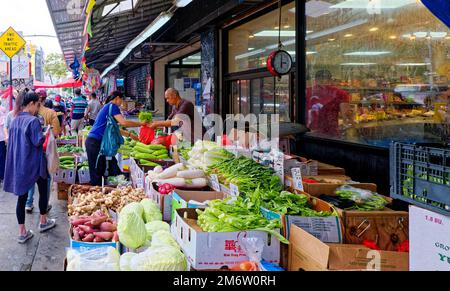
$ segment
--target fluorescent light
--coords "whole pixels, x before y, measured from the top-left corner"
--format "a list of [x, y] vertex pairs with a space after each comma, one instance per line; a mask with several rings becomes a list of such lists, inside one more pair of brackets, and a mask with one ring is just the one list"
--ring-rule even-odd
[[318, 38], [341, 31], [349, 29], [354, 27], [359, 26], [368, 22], [368, 19], [360, 19], [355, 21], [354, 21], [335, 27], [321, 31], [315, 33], [309, 34], [311, 35], [306, 36], [306, 40], [310, 40]]
[[355, 51], [357, 52], [344, 53], [345, 56], [376, 56], [381, 55], [388, 54], [392, 53], [389, 51]]
[[191, 0], [176, 0], [174, 1], [174, 5], [176, 5], [178, 7], [184, 7], [191, 3], [193, 1]]
[[[307, 55], [317, 54], [317, 52], [313, 51], [307, 51], [306, 54]], [[295, 52], [294, 53], [295, 55]]]
[[345, 66], [365, 66], [370, 65], [374, 65], [377, 63], [343, 63], [340, 65]]
[[370, 32], [374, 32], [379, 30], [379, 28], [377, 27], [373, 27], [369, 29]]
[[248, 51], [251, 51], [255, 49], [256, 48], [250, 47], [249, 46]]
[[433, 38], [443, 38], [447, 36], [447, 32], [430, 32], [430, 36]]
[[[254, 36], [259, 37], [278, 37], [279, 33], [279, 31], [277, 30], [264, 30], [254, 34]], [[294, 37], [295, 35], [295, 31], [291, 31], [283, 30], [281, 32], [281, 36], [284, 37]]]
[[106, 5], [103, 10], [102, 15], [103, 16], [107, 15], [109, 12], [109, 15], [112, 15], [128, 11], [129, 10], [130, 10], [136, 6], [137, 1], [128, 0], [124, 0], [118, 3], [120, 4], [116, 7], [117, 3]]
[[[285, 46], [294, 45], [295, 43], [295, 39], [291, 39], [283, 42], [281, 43]], [[274, 45], [267, 46], [266, 49], [267, 50], [277, 49], [278, 48], [278, 44], [274, 44]]]
[[309, 30], [307, 30], [306, 33], [308, 34], [313, 32], [315, 31]]
[[344, 37], [348, 37], [346, 38], [351, 37], [354, 35], [352, 34], [345, 34]]
[[399, 66], [426, 66], [431, 64], [429, 63], [400, 63], [395, 65]]
[[429, 34], [426, 32], [415, 32], [414, 35], [415, 37], [420, 38], [424, 38]]
[[329, 8], [336, 9], [368, 9], [366, 10], [373, 9], [394, 9], [402, 7], [407, 5], [416, 3], [416, 0], [380, 0], [376, 1], [368, 0], [347, 0], [332, 6]]
[[389, 36], [390, 39], [397, 39], [397, 36], [393, 35]]
[[192, 55], [186, 58], [188, 59], [197, 60], [201, 60], [201, 56], [199, 55]]
[[235, 59], [236, 60], [244, 59], [245, 58], [255, 55], [261, 54], [265, 52], [265, 49], [259, 49], [257, 50], [256, 50], [246, 53], [239, 55], [236, 56]]
[[149, 25], [135, 38], [130, 42], [116, 59], [110, 67], [103, 72], [101, 76], [102, 78], [112, 69], [125, 59], [132, 50], [140, 44], [151, 36], [156, 32], [170, 20], [173, 15], [174, 14], [163, 12], [156, 18], [155, 18], [153, 22]]

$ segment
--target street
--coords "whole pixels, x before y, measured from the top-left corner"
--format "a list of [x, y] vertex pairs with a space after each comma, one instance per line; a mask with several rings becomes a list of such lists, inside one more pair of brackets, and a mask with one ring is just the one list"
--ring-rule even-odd
[[15, 211], [17, 198], [12, 194], [0, 191], [0, 218], [3, 222], [0, 226], [0, 271], [62, 271], [65, 257], [65, 248], [69, 245], [68, 236], [68, 226], [66, 201], [57, 201], [55, 190], [51, 194], [51, 203], [53, 206], [48, 216], [57, 220], [57, 225], [54, 229], [42, 234], [38, 232], [38, 224], [39, 216], [38, 201], [39, 193], [36, 188], [35, 205], [33, 213], [26, 216], [26, 221], [27, 229], [31, 229], [35, 235], [30, 241], [23, 245], [17, 243], [18, 228]]

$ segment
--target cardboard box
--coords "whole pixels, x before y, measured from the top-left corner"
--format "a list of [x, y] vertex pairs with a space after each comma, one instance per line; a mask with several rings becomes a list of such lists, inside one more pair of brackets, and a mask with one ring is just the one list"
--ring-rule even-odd
[[349, 184], [350, 185], [356, 188], [368, 190], [375, 192], [377, 191], [377, 185], [372, 183], [344, 183], [340, 184], [318, 183], [303, 183], [304, 188], [304, 192], [308, 193], [309, 195], [317, 197], [323, 194], [332, 196], [336, 196], [335, 193], [336, 189], [340, 187], [341, 186]]
[[[190, 265], [197, 270], [220, 269], [224, 267], [230, 268], [239, 263], [250, 259], [242, 251], [238, 243], [240, 237], [254, 237], [259, 238], [264, 241], [264, 246], [262, 258], [271, 263], [279, 264], [280, 256], [280, 243], [277, 238], [269, 236], [266, 232], [258, 231], [224, 232], [205, 232], [197, 225], [197, 214], [195, 209], [182, 208], [176, 211], [175, 221], [172, 224], [171, 230], [178, 243], [186, 256]], [[183, 218], [186, 213], [187, 218]]]
[[375, 251], [360, 245], [332, 244], [328, 244], [324, 243], [295, 225], [292, 224], [289, 248], [289, 271], [314, 271], [337, 270], [370, 270], [393, 271], [407, 271], [409, 267], [408, 253], [384, 251]]
[[72, 186], [69, 184], [65, 184], [67, 183], [59, 182], [61, 183], [57, 183], [57, 196], [58, 200], [68, 200], [69, 194], [69, 188]]
[[319, 162], [318, 165], [318, 170], [317, 175], [345, 175], [345, 169], [340, 167], [335, 166], [328, 164]]
[[[337, 216], [323, 217], [305, 217], [293, 215], [282, 215], [269, 210], [262, 207], [261, 210], [263, 215], [268, 219], [280, 219], [282, 223], [282, 233], [288, 240], [290, 236], [290, 228], [292, 224], [300, 227], [317, 238], [324, 242], [333, 243], [342, 243], [343, 240], [342, 235], [342, 229], [341, 222], [337, 214], [336, 209], [330, 204], [317, 198], [306, 195], [308, 198], [308, 202], [313, 210], [322, 211], [335, 212]], [[301, 196], [305, 194], [297, 194]]]
[[414, 206], [410, 206], [409, 211], [410, 251], [410, 271], [450, 271], [450, 217], [436, 213]]
[[301, 170], [302, 176], [311, 176], [318, 175], [318, 161], [308, 159], [303, 157], [293, 155], [286, 157], [286, 158], [284, 162], [284, 171], [285, 175], [291, 175], [291, 169], [294, 168], [300, 168]]
[[[204, 208], [207, 206], [203, 203], [206, 201], [215, 200], [221, 200], [227, 197], [226, 193], [221, 192], [211, 191], [190, 191], [177, 189], [172, 192], [172, 213], [171, 220], [174, 221], [175, 217], [176, 210], [180, 208]], [[199, 204], [193, 202], [193, 201], [201, 203]]]
[[120, 250], [120, 242], [106, 242], [100, 243], [88, 242], [84, 242], [76, 241], [72, 239], [73, 233], [73, 228], [72, 226], [69, 230], [69, 235], [70, 241], [69, 246], [71, 249], [86, 250], [87, 250], [104, 247], [111, 247], [116, 248], [119, 252]]

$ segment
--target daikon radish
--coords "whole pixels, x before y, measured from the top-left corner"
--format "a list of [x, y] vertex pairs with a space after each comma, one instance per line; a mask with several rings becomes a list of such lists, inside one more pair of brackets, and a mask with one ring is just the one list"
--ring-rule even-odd
[[159, 185], [169, 184], [174, 186], [177, 187], [185, 187], [186, 185], [186, 180], [183, 178], [171, 178], [169, 179], [160, 180], [159, 182]]
[[185, 187], [188, 188], [203, 188], [207, 186], [207, 179], [205, 178], [198, 178], [196, 179], [186, 179], [186, 183]]
[[163, 172], [163, 168], [160, 166], [156, 166], [153, 170], [154, 173], [159, 174]]
[[180, 171], [177, 173], [177, 177], [188, 179], [192, 179], [201, 178], [205, 177], [205, 175], [203, 171], [201, 170], [186, 170], [184, 171]]
[[177, 172], [182, 170], [184, 169], [184, 165], [181, 163], [177, 164], [176, 164], [168, 168], [161, 173], [155, 178], [160, 179], [166, 179], [173, 178], [177, 176]]

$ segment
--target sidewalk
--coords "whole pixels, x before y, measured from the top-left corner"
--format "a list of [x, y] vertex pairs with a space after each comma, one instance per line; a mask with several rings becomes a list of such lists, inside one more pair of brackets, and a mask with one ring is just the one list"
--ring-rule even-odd
[[48, 215], [57, 220], [57, 226], [53, 229], [41, 235], [38, 231], [38, 224], [39, 216], [38, 201], [39, 193], [36, 188], [35, 200], [34, 204], [35, 208], [32, 214], [27, 214], [26, 219], [27, 229], [31, 229], [35, 234], [32, 240], [28, 241], [25, 245], [18, 244], [16, 240], [18, 233], [18, 227], [15, 212], [17, 198], [12, 194], [0, 191], [0, 271], [62, 271], [65, 257], [65, 248], [68, 247], [68, 230], [69, 226], [67, 218], [67, 209], [66, 202], [58, 201], [56, 197], [56, 193], [52, 191], [51, 200], [53, 207]]

